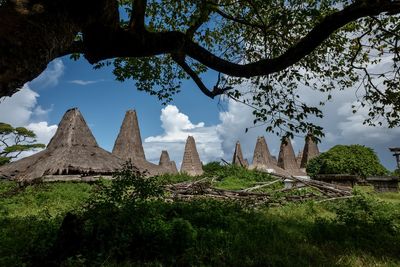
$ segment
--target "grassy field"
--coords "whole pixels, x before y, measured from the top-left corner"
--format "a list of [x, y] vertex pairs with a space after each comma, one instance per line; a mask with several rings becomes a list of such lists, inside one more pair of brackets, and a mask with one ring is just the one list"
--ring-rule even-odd
[[[148, 185], [132, 180], [135, 187], [146, 191], [143, 197], [134, 200], [124, 197], [133, 190], [130, 184], [114, 186], [109, 183], [54, 183], [33, 185], [17, 191], [15, 183], [0, 181], [0, 266], [40, 266], [44, 264], [58, 266], [130, 266], [134, 265], [161, 266], [391, 266], [400, 266], [400, 193], [375, 194], [370, 187], [356, 188], [357, 196], [350, 200], [320, 203], [308, 202], [277, 207], [261, 207], [254, 209], [237, 203], [202, 200], [187, 202], [167, 203], [151, 196], [157, 193]], [[236, 168], [212, 166], [206, 166], [207, 175], [215, 178], [215, 186], [227, 189], [242, 189], [263, 181], [274, 179], [268, 175]], [[182, 175], [160, 177], [157, 182], [168, 183], [184, 181], [193, 178]], [[74, 216], [73, 225], [75, 230], [58, 231], [66, 215]]]

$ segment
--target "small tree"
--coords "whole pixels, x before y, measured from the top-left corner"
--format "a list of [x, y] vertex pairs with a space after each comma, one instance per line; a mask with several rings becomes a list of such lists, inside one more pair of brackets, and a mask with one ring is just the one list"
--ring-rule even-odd
[[375, 175], [384, 175], [388, 174], [387, 169], [381, 165], [379, 159], [375, 153], [371, 148], [360, 145], [337, 145], [326, 152], [312, 159], [307, 165], [307, 172], [312, 178], [319, 174], [343, 174], [358, 175], [365, 178], [365, 177]]
[[37, 143], [36, 136], [34, 132], [23, 127], [17, 127], [15, 128], [9, 124], [4, 123], [0, 122], [0, 166], [10, 162], [11, 159], [16, 158], [24, 151], [30, 151], [35, 150], [41, 148], [45, 148], [44, 144]]

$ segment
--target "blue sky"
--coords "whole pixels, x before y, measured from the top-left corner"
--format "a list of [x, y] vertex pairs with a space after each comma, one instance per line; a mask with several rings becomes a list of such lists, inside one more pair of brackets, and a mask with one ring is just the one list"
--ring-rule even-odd
[[[49, 124], [57, 124], [65, 111], [72, 107], [78, 107], [84, 115], [100, 145], [107, 150], [111, 150], [115, 139], [118, 133], [125, 111], [129, 109], [137, 109], [143, 137], [162, 133], [160, 121], [160, 110], [165, 106], [155, 97], [136, 90], [133, 80], [122, 82], [115, 81], [111, 67], [105, 67], [96, 71], [83, 59], [74, 62], [67, 57], [62, 59], [64, 67], [63, 73], [60, 77], [57, 85], [44, 87], [42, 81], [33, 81], [29, 86], [34, 90], [39, 93], [38, 104], [45, 109], [52, 108], [48, 118]], [[171, 104], [178, 106], [181, 111], [190, 115], [195, 122], [207, 118], [207, 123], [214, 124], [218, 122], [218, 108], [217, 101], [213, 101], [199, 92], [191, 81], [186, 81], [181, 93], [177, 95]]]
[[[80, 109], [100, 146], [110, 151], [117, 135], [126, 109], [137, 109], [142, 136], [147, 159], [157, 162], [162, 149], [167, 149], [171, 157], [179, 165], [183, 155], [184, 141], [188, 135], [193, 135], [196, 140], [200, 156], [204, 162], [221, 159], [231, 160], [235, 142], [240, 140], [244, 154], [250, 161], [257, 136], [265, 135], [271, 152], [276, 155], [279, 151], [279, 138], [266, 132], [260, 127], [250, 130], [246, 135], [245, 128], [252, 126], [253, 117], [249, 108], [233, 101], [220, 105], [218, 99], [212, 100], [202, 94], [191, 81], [184, 82], [181, 93], [166, 107], [154, 97], [135, 89], [133, 81], [120, 82], [115, 81], [109, 66], [95, 71], [84, 59], [73, 61], [66, 57], [52, 62], [41, 76], [26, 85], [21, 91], [10, 98], [3, 99], [0, 105], [0, 121], [11, 123], [16, 126], [26, 126], [36, 131], [40, 142], [47, 143], [56, 130], [56, 126], [67, 109], [75, 106]], [[344, 92], [335, 92], [333, 102], [329, 103], [323, 108], [326, 117], [318, 123], [325, 127], [326, 137], [319, 146], [323, 152], [336, 144], [362, 144], [373, 147], [377, 152], [384, 165], [393, 170], [396, 164], [387, 147], [400, 145], [397, 141], [400, 133], [400, 129], [374, 128], [361, 125], [367, 110], [362, 110], [357, 114], [352, 113], [350, 107], [355, 99], [351, 89]], [[305, 100], [316, 101], [318, 96], [304, 88], [300, 93]], [[300, 150], [304, 143], [301, 137], [293, 140], [296, 153]], [[205, 79], [212, 82], [215, 77], [211, 74], [206, 74]]]

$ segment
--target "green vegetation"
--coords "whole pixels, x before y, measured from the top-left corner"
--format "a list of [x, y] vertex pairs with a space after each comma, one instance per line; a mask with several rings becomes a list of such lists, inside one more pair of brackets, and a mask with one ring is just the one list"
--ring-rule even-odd
[[399, 178], [400, 174], [400, 169], [396, 168], [398, 169], [395, 169], [392, 173], [393, 176], [398, 176]]
[[328, 151], [311, 160], [307, 165], [307, 173], [312, 177], [313, 177], [319, 174], [345, 174], [358, 175], [364, 178], [368, 176], [381, 175], [385, 175], [389, 173], [381, 164], [373, 149], [360, 145], [336, 145]]
[[204, 174], [200, 176], [192, 177], [186, 174], [174, 174], [176, 175], [166, 174], [158, 177], [158, 180], [163, 184], [169, 184], [201, 179], [206, 177], [210, 178], [214, 181], [213, 186], [217, 188], [232, 190], [238, 190], [248, 188], [255, 185], [259, 182], [266, 182], [276, 180], [268, 174], [254, 170], [248, 170], [242, 167], [234, 165], [224, 166], [217, 162], [211, 162], [203, 166]]
[[15, 182], [0, 182], [0, 215], [8, 217], [19, 217], [34, 216], [41, 213], [51, 216], [63, 215], [67, 212], [80, 206], [89, 198], [93, 186], [85, 183], [47, 183], [30, 186], [20, 190]]
[[[57, 183], [32, 185], [18, 191], [14, 182], [0, 182], [0, 206], [2, 210], [0, 220], [0, 266], [32, 266], [48, 264], [68, 266], [136, 266], [141, 265], [156, 266], [400, 266], [400, 193], [384, 196], [385, 201], [379, 200], [375, 194], [369, 192], [371, 188], [357, 190], [355, 198], [335, 202], [288, 204], [281, 207], [261, 207], [254, 209], [243, 204], [226, 201], [205, 200], [166, 202], [160, 197], [162, 192], [157, 184], [182, 180], [184, 176], [142, 179], [138, 173], [127, 168], [117, 173], [114, 182], [100, 181], [94, 184], [72, 183]], [[219, 187], [239, 188], [270, 179], [269, 175], [259, 173], [232, 166], [220, 166], [214, 163], [205, 167], [207, 175], [213, 174]]]
[[43, 144], [36, 143], [36, 135], [34, 132], [23, 127], [17, 127], [15, 128], [9, 124], [4, 123], [0, 122], [0, 166], [10, 162], [10, 160], [19, 156], [22, 152], [34, 150], [39, 148], [43, 148], [46, 146]]

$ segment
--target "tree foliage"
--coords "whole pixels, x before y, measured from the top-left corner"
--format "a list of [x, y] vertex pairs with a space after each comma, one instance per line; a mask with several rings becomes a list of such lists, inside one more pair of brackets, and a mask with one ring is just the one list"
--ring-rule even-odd
[[26, 151], [30, 151], [42, 148], [46, 148], [44, 144], [37, 143], [36, 136], [34, 132], [23, 127], [17, 127], [15, 128], [9, 124], [4, 123], [0, 122], [0, 166], [10, 162], [10, 160], [19, 156], [22, 152]]
[[[370, 111], [364, 123], [373, 125], [385, 123], [391, 128], [400, 124], [399, 64], [399, 22], [400, 2], [388, 0], [240, 0], [236, 1], [226, 0], [104, 0], [98, 1], [50, 0], [0, 1], [0, 17], [4, 17], [7, 23], [0, 27], [1, 51], [10, 51], [1, 54], [0, 69], [4, 65], [5, 72], [0, 72], [0, 89], [1, 95], [14, 93], [17, 86], [38, 75], [52, 58], [71, 54], [74, 59], [82, 55], [97, 68], [107, 65], [113, 65], [116, 79], [122, 81], [133, 79], [138, 89], [156, 96], [166, 104], [175, 94], [180, 92], [182, 79], [192, 79], [206, 96], [213, 98], [223, 94], [229, 99], [241, 102], [254, 108], [255, 124], [267, 124], [267, 131], [281, 130], [289, 135], [301, 132], [312, 132], [317, 136], [322, 136], [322, 129], [309, 120], [323, 117], [320, 106], [332, 98], [332, 91], [356, 88], [359, 104], [354, 106], [354, 112], [360, 105]], [[325, 94], [318, 105], [302, 98], [302, 92], [308, 91]], [[215, 84], [210, 86], [202, 81], [203, 74], [208, 71], [215, 71]], [[381, 62], [385, 63], [383, 68], [373, 69]], [[43, 37], [40, 42], [33, 42], [34, 37]], [[41, 25], [33, 28], [29, 25]]]
[[381, 164], [373, 149], [360, 145], [338, 145], [314, 158], [307, 164], [307, 172], [312, 178], [319, 174], [345, 174], [358, 175], [362, 177], [377, 175], [385, 175], [389, 173]]

